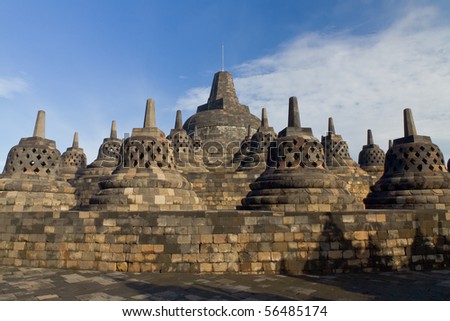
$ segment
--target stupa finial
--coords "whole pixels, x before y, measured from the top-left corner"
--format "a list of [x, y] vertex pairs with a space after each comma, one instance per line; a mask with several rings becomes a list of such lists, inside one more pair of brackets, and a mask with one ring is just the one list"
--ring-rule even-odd
[[407, 108], [403, 110], [404, 116], [404, 137], [412, 136], [413, 135], [417, 135], [413, 117], [412, 112], [410, 108]]
[[334, 135], [336, 134], [335, 132], [334, 121], [332, 117], [329, 117], [328, 120], [328, 132]]
[[39, 110], [38, 113], [34, 129], [33, 136], [34, 137], [38, 137], [45, 138], [45, 111], [41, 110]]
[[263, 128], [268, 128], [269, 126], [268, 117], [266, 108], [262, 108], [261, 126]]
[[117, 121], [113, 120], [111, 125], [110, 138], [113, 139], [117, 139], [117, 131], [116, 122]]
[[183, 125], [182, 127], [182, 114], [181, 110], [177, 110], [176, 115], [175, 127], [173, 128], [178, 129], [182, 129]]
[[368, 129], [367, 132], [367, 145], [373, 145], [374, 143], [373, 137], [371, 129]]
[[297, 97], [294, 96], [289, 98], [289, 104], [288, 123], [288, 127], [292, 127], [301, 128], [300, 119], [298, 104]]
[[155, 107], [155, 103], [153, 99], [149, 98], [150, 99], [147, 99], [146, 109], [144, 123], [144, 128], [155, 128], [156, 126], [156, 120]]
[[75, 132], [74, 135], [72, 147], [74, 149], [78, 149], [79, 147], [79, 143], [78, 132]]

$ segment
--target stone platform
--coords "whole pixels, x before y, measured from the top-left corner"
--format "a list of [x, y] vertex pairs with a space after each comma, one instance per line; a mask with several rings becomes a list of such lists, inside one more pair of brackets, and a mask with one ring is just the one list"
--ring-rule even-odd
[[229, 210], [225, 211], [159, 212], [103, 212], [87, 211], [0, 213], [0, 265], [27, 267], [133, 272], [185, 272], [265, 274], [287, 274], [292, 275], [405, 270], [444, 269], [450, 266], [450, 212], [443, 210], [372, 210], [349, 212], [318, 212], [314, 213]]

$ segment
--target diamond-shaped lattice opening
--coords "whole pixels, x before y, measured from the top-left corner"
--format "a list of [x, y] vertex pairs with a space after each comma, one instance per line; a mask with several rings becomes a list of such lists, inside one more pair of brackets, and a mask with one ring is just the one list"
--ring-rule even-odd
[[422, 168], [422, 164], [419, 164], [417, 167], [418, 170], [421, 171], [422, 171], [423, 167]]
[[49, 170], [48, 168], [45, 172], [48, 174], [52, 173], [51, 172], [50, 168]]
[[39, 168], [35, 168], [33, 171], [36, 173], [39, 173], [40, 172]]
[[34, 166], [35, 165], [35, 161], [33, 160], [28, 163], [32, 166]]
[[415, 148], [411, 146], [410, 148], [409, 146], [409, 150], [411, 153], [414, 149]]
[[48, 164], [44, 161], [40, 163], [42, 164], [41, 165], [44, 167]]
[[37, 155], [36, 157], [39, 161], [42, 157], [41, 155]]
[[428, 163], [427, 159], [423, 158], [422, 161], [423, 163], [427, 164]]
[[430, 151], [435, 151], [436, 150], [432, 145], [430, 149], [432, 150]]
[[33, 148], [32, 151], [34, 153], [38, 150], [35, 148]]
[[407, 172], [409, 169], [409, 168], [406, 164], [404, 168]]
[[428, 169], [429, 168], [431, 170], [435, 169], [434, 168], [433, 165], [429, 165]]
[[425, 149], [425, 147], [423, 146], [418, 147], [420, 148], [420, 150], [424, 151]]
[[43, 154], [46, 154], [47, 152], [46, 148], [45, 150], [44, 148], [42, 151]]
[[418, 153], [417, 151], [415, 154], [416, 157], [419, 157], [420, 155], [419, 151]]

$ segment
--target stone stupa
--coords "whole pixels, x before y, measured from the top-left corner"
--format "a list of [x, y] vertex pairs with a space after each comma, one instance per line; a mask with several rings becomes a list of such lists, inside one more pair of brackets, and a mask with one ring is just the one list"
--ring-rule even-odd
[[243, 160], [241, 160], [240, 165], [237, 171], [256, 171], [261, 173], [266, 170], [266, 163], [270, 148], [272, 144], [277, 137], [277, 135], [272, 127], [269, 126], [267, 112], [266, 108], [262, 108], [261, 124], [256, 133], [251, 137], [248, 150]]
[[386, 156], [383, 175], [371, 189], [370, 193], [365, 200], [366, 208], [371, 209], [393, 208], [400, 209], [450, 209], [450, 177], [446, 167], [444, 157], [439, 147], [432, 142], [430, 137], [417, 135], [412, 113], [410, 109], [403, 110], [404, 118], [404, 137], [395, 139]]
[[82, 148], [79, 147], [78, 132], [75, 132], [74, 135], [72, 146], [68, 148], [61, 156], [62, 160], [62, 173], [63, 177], [67, 180], [71, 180], [77, 177], [80, 173], [80, 171], [86, 168], [87, 158]]
[[311, 128], [301, 127], [299, 111], [296, 97], [290, 97], [289, 102], [288, 126], [278, 134], [273, 156], [273, 162], [267, 165], [275, 166], [261, 175], [255, 182], [250, 185], [251, 190], [242, 201], [243, 208], [252, 210], [311, 211], [309, 212], [351, 210], [359, 208], [351, 194], [343, 188], [343, 183], [325, 167], [324, 150], [318, 139], [314, 137]]
[[12, 147], [8, 155], [3, 173], [0, 177], [0, 211], [6, 212], [11, 211], [37, 211], [68, 210], [76, 206], [75, 188], [74, 188], [62, 178], [61, 167], [61, 155], [54, 140], [45, 139], [45, 112], [41, 110], [38, 113], [34, 130], [32, 137], [22, 138], [17, 146]]
[[[194, 145], [194, 139], [188, 135], [186, 131], [182, 126], [182, 115], [181, 110], [177, 110], [176, 115], [175, 126], [171, 131], [167, 138], [170, 141], [170, 145], [173, 150], [173, 154], [174, 162], [178, 170], [182, 172], [202, 172], [206, 171], [205, 167], [203, 166], [203, 162], [197, 160], [195, 154], [199, 152]], [[201, 143], [197, 145], [201, 146]]]
[[347, 142], [343, 139], [341, 135], [336, 134], [335, 129], [333, 117], [329, 117], [328, 122], [328, 130], [327, 135], [321, 137], [321, 143], [324, 148], [325, 156], [325, 162], [327, 167], [332, 170], [336, 172], [348, 171], [349, 168], [353, 168], [357, 166], [356, 162], [352, 159], [349, 153], [349, 148]]
[[371, 129], [367, 129], [367, 144], [363, 146], [363, 147], [359, 154], [358, 161], [359, 164], [362, 169], [371, 174], [381, 176], [384, 170], [385, 154], [383, 150], [376, 144], [374, 144], [373, 136]]
[[203, 141], [204, 159], [205, 165], [212, 167], [219, 167], [231, 163], [235, 152], [243, 138], [247, 135], [248, 125], [254, 133], [259, 126], [260, 121], [257, 117], [250, 113], [248, 106], [242, 105], [239, 101], [237, 97], [231, 73], [224, 71], [215, 73], [207, 103], [198, 107], [196, 113], [186, 120], [183, 127], [192, 138], [196, 128], [197, 130], [197, 135]]
[[103, 142], [99, 148], [97, 158], [85, 168], [79, 170], [76, 181], [72, 183], [77, 189], [77, 194], [81, 208], [89, 205], [90, 199], [92, 196], [97, 194], [100, 188], [99, 186], [99, 182], [107, 179], [119, 164], [122, 158], [120, 153], [120, 149], [123, 141], [117, 137], [117, 128], [116, 121], [113, 120], [111, 125], [110, 136], [103, 139]]
[[90, 208], [98, 210], [127, 211], [148, 211], [153, 212], [179, 210], [199, 210], [204, 208], [200, 200], [192, 189], [191, 185], [175, 168], [172, 150], [166, 136], [156, 125], [154, 100], [148, 98], [143, 128], [134, 128], [130, 137], [125, 139], [121, 148], [122, 161], [109, 178], [104, 181], [100, 182], [100, 190], [97, 195], [93, 196], [90, 201]]

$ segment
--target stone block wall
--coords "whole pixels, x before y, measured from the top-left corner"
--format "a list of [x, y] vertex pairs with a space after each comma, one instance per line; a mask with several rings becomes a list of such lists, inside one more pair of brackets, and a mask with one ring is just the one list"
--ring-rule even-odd
[[410, 269], [414, 270], [448, 268], [450, 264], [450, 211], [386, 211], [378, 210], [338, 213], [299, 213], [234, 211], [169, 212], [163, 213], [115, 213], [72, 211], [68, 212], [44, 212], [0, 213], [0, 265], [9, 265], [50, 268], [89, 269], [108, 271], [153, 272], [261, 273], [276, 273], [291, 274]]
[[206, 208], [214, 210], [235, 209], [241, 207], [241, 201], [250, 191], [250, 184], [258, 178], [260, 174], [258, 173], [237, 172], [225, 171], [212, 171], [212, 172], [184, 174], [190, 183], [191, 181], [193, 189], [197, 195], [202, 201]]

